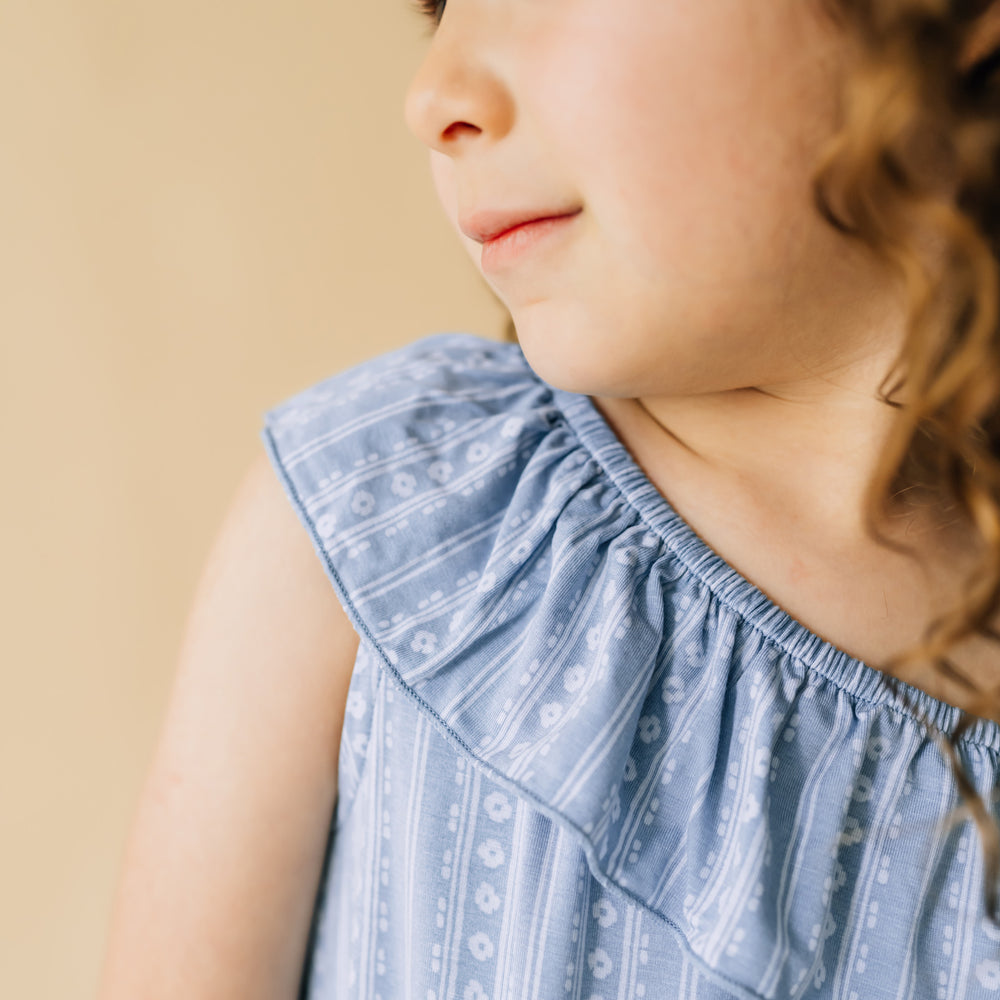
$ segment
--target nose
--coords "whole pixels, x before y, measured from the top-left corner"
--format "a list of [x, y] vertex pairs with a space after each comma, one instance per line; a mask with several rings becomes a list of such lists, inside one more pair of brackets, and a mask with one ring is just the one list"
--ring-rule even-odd
[[497, 141], [511, 129], [514, 119], [514, 104], [510, 88], [503, 80], [498, 65], [498, 38], [487, 23], [488, 15], [475, 0], [449, 4], [424, 59], [412, 80], [405, 99], [404, 114], [407, 126], [428, 148], [455, 157], [478, 141]]

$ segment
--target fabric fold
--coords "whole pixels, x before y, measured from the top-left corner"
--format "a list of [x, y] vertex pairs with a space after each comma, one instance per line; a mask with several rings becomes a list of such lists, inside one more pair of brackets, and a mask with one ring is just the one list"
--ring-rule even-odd
[[[981, 914], [981, 849], [969, 823], [947, 824], [959, 800], [948, 767], [920, 724], [892, 695], [880, 674], [807, 631], [710, 550], [649, 483], [588, 399], [553, 389], [534, 376], [517, 347], [450, 333], [434, 337], [311, 387], [266, 414], [265, 444], [346, 608], [374, 657], [448, 739], [488, 774], [558, 821], [576, 838], [598, 876], [666, 924], [704, 969], [761, 997], [821, 995], [865, 996], [866, 969], [907, 969], [919, 976], [948, 965], [948, 956], [921, 954], [921, 940], [954, 927], [956, 909], [976, 913], [965, 939], [969, 994], [1000, 977], [1000, 943]], [[998, 785], [999, 727], [982, 721], [960, 742], [961, 759], [986, 795]], [[908, 687], [913, 704], [946, 733], [957, 724], [957, 710]]]

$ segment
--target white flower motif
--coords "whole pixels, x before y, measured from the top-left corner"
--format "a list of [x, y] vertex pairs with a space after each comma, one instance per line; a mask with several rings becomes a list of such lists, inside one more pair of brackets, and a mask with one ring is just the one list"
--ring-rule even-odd
[[416, 479], [409, 473], [400, 472], [394, 476], [390, 487], [392, 492], [399, 497], [406, 498], [412, 495], [416, 486]]
[[500, 907], [501, 901], [494, 887], [489, 882], [483, 882], [477, 890], [475, 894], [475, 901], [480, 910], [486, 914], [492, 914]]
[[640, 738], [644, 743], [648, 744], [658, 738], [661, 732], [661, 725], [659, 719], [655, 716], [642, 716], [638, 722], [638, 733]]
[[680, 678], [673, 676], [669, 676], [663, 685], [662, 694], [663, 701], [667, 704], [675, 704], [681, 701], [684, 696], [684, 685]]
[[368, 733], [359, 733], [354, 736], [351, 742], [352, 749], [356, 755], [360, 758], [366, 757], [368, 745]]
[[592, 912], [594, 917], [598, 922], [600, 926], [606, 928], [612, 926], [617, 920], [617, 912], [608, 900], [600, 900], [593, 905]]
[[621, 814], [621, 801], [618, 785], [612, 786], [608, 802], [609, 809], [612, 821], [617, 822]]
[[411, 649], [416, 652], [426, 655], [432, 654], [435, 650], [437, 642], [437, 637], [432, 633], [422, 630], [417, 632], [411, 643]]
[[375, 506], [375, 498], [370, 492], [364, 491], [359, 491], [354, 495], [351, 505], [352, 511], [356, 514], [363, 517], [371, 514]]
[[848, 815], [845, 819], [842, 830], [839, 836], [839, 843], [843, 846], [848, 847], [861, 842], [864, 836], [864, 832], [861, 827], [856, 817]]
[[486, 797], [484, 801], [485, 809], [490, 818], [496, 822], [503, 822], [510, 818], [512, 814], [512, 809], [509, 799], [501, 792], [493, 792]]
[[453, 467], [448, 461], [435, 461], [430, 464], [427, 469], [427, 474], [430, 479], [440, 484], [444, 484], [450, 480], [454, 472]]
[[566, 670], [563, 681], [565, 689], [569, 692], [572, 693], [580, 689], [584, 684], [586, 677], [586, 673], [582, 664], [576, 664]]
[[603, 948], [598, 948], [588, 954], [587, 959], [588, 964], [595, 978], [600, 979], [606, 978], [611, 972], [613, 967], [611, 959], [608, 953]]
[[364, 716], [367, 706], [366, 698], [358, 692], [349, 692], [346, 704], [346, 712], [356, 719], [360, 719]]
[[466, 456], [466, 461], [472, 464], [478, 464], [490, 456], [490, 447], [484, 442], [475, 442], [467, 449]]
[[855, 786], [852, 795], [853, 799], [858, 802], [866, 802], [870, 800], [872, 796], [872, 783], [870, 777], [863, 775], [858, 775], [855, 782]]
[[563, 707], [561, 703], [555, 702], [551, 702], [543, 705], [540, 710], [540, 720], [543, 727], [549, 728], [555, 724], [563, 714]]
[[811, 953], [815, 951], [819, 943], [820, 932], [821, 928], [819, 924], [814, 924], [811, 929], [808, 944], [808, 949]]
[[474, 979], [469, 981], [463, 992], [463, 1000], [489, 1000], [481, 983]]
[[630, 567], [634, 566], [637, 561], [637, 550], [630, 546], [618, 550], [614, 556], [618, 564]]
[[1000, 990], [1000, 962], [993, 959], [985, 959], [976, 966], [975, 972], [976, 977], [982, 986], [995, 991]]
[[593, 651], [597, 649], [600, 643], [601, 631], [599, 627], [593, 627], [587, 632], [586, 641], [589, 649]]
[[505, 862], [505, 856], [501, 845], [496, 839], [490, 838], [482, 843], [477, 849], [477, 853], [482, 862], [487, 868], [494, 869], [499, 867]]
[[509, 417], [504, 423], [500, 432], [502, 437], [506, 439], [516, 438], [520, 433], [524, 425], [524, 420], [520, 417]]
[[846, 868], [839, 862], [836, 863], [834, 871], [834, 887], [838, 890], [846, 885], [847, 877]]
[[315, 523], [317, 532], [321, 538], [328, 539], [336, 532], [337, 518], [336, 513], [330, 512], [318, 518]]
[[492, 957], [494, 953], [494, 947], [492, 941], [484, 932], [480, 931], [470, 937], [468, 941], [468, 945], [473, 956], [480, 961], [485, 961]]

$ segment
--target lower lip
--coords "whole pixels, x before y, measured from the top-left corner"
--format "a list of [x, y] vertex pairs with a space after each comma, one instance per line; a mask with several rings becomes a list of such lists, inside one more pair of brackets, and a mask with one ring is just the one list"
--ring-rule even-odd
[[501, 270], [563, 233], [579, 213], [573, 213], [568, 215], [544, 218], [528, 222], [506, 231], [498, 236], [483, 243], [481, 251], [481, 266], [484, 272]]

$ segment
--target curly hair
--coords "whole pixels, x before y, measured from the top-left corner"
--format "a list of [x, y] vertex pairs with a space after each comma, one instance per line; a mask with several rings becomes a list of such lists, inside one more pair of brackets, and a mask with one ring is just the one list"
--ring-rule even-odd
[[1000, 640], [994, 624], [1000, 610], [1000, 51], [1000, 0], [819, 0], [822, 10], [857, 43], [857, 57], [843, 85], [840, 126], [824, 150], [813, 176], [814, 201], [824, 218], [846, 236], [866, 246], [903, 281], [908, 312], [905, 344], [881, 388], [882, 401], [896, 408], [893, 429], [867, 493], [868, 533], [892, 548], [903, 548], [885, 538], [878, 527], [894, 501], [910, 490], [929, 492], [944, 509], [952, 509], [978, 540], [976, 562], [964, 582], [960, 600], [931, 621], [920, 644], [880, 665], [896, 695], [914, 709], [899, 685], [917, 665], [929, 665], [933, 673], [961, 686], [967, 695], [960, 723], [947, 739], [924, 719], [951, 765], [966, 812], [975, 822], [983, 842], [985, 910], [999, 923], [1000, 827], [961, 766], [957, 743], [977, 716], [1000, 722], [1000, 670], [992, 687], [982, 687], [954, 662], [954, 648], [972, 637]]

